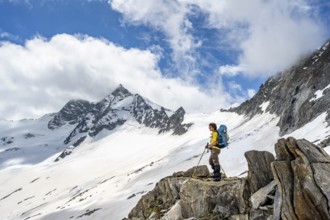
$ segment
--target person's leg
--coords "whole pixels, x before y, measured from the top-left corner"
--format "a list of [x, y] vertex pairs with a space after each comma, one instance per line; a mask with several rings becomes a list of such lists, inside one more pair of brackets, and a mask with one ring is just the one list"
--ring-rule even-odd
[[211, 153], [212, 161], [214, 165], [214, 173], [213, 178], [217, 181], [219, 181], [221, 177], [220, 170], [220, 165], [218, 156], [220, 152], [220, 150], [216, 149], [212, 149]]
[[210, 158], [209, 159], [209, 163], [212, 169], [213, 170], [214, 170], [214, 166], [212, 154], [212, 149], [211, 151]]

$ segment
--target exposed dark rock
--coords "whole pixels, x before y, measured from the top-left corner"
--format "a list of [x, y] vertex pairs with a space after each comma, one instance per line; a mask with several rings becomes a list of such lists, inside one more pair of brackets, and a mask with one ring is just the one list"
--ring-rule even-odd
[[71, 100], [61, 109], [59, 113], [58, 113], [49, 121], [48, 126], [49, 129], [55, 129], [60, 127], [67, 123], [70, 124], [74, 124], [79, 123], [79, 122], [82, 118], [93, 106], [93, 104], [87, 101], [83, 100]]
[[[263, 84], [261, 85], [257, 94], [251, 99], [243, 103], [238, 107], [229, 110], [252, 117], [257, 114], [262, 112], [260, 105], [269, 101], [269, 104], [265, 110], [267, 112], [280, 116], [279, 125], [281, 135], [287, 134], [303, 126], [324, 112], [328, 112], [327, 120], [330, 124], [329, 116], [330, 102], [330, 88], [324, 89], [329, 85], [330, 79], [329, 71], [330, 67], [330, 43], [329, 41], [317, 51], [307, 58], [301, 60], [298, 64], [287, 70], [269, 79]], [[316, 98], [315, 91], [323, 91], [323, 96], [319, 98]]]
[[141, 167], [129, 174], [127, 175], [129, 176], [133, 174], [136, 174], [144, 170], [145, 168], [153, 166], [154, 164], [159, 162], [160, 161], [162, 160], [157, 160], [159, 161], [152, 162], [142, 167]]
[[25, 135], [24, 133], [24, 138], [27, 139], [35, 137], [35, 135], [30, 133], [26, 133]]
[[127, 200], [128, 200], [136, 196], [135, 192], [134, 194], [133, 194], [128, 197], [127, 196]]
[[254, 193], [261, 188], [267, 185], [274, 179], [271, 170], [271, 163], [275, 160], [274, 156], [270, 153], [265, 151], [250, 151], [245, 153], [245, 156], [247, 160], [248, 164], [249, 171], [248, 172], [248, 179], [250, 190], [252, 194]]
[[321, 148], [326, 148], [324, 147], [330, 146], [330, 137], [329, 137], [325, 139], [318, 144]]
[[174, 130], [173, 134], [176, 135], [181, 135], [187, 132], [187, 131], [192, 124], [182, 124], [182, 123], [184, 119], [185, 111], [181, 106], [169, 119], [167, 125], [165, 129], [160, 130], [160, 133], [165, 132], [172, 130]]
[[87, 136], [82, 136], [84, 137], [81, 137], [74, 143], [68, 147], [56, 158], [54, 162], [58, 162], [59, 160], [64, 158], [69, 155], [72, 154], [73, 150], [77, 147], [85, 140]]
[[119, 98], [123, 99], [127, 97], [132, 95], [132, 93], [131, 93], [125, 88], [124, 87], [121, 83], [111, 94], [116, 97], [121, 97]]
[[11, 152], [18, 151], [22, 148], [18, 148], [17, 147], [13, 148], [9, 148], [3, 151], [6, 152]]
[[85, 216], [89, 216], [96, 212], [97, 211], [101, 210], [101, 208], [95, 208], [97, 209], [89, 210], [85, 210], [87, 211], [83, 214], [77, 217], [76, 219], [81, 218]]
[[24, 188], [20, 188], [7, 195], [0, 199], [1, 200], [3, 200], [9, 197], [15, 193], [16, 193], [22, 190]]
[[0, 139], [2, 143], [2, 145], [8, 145], [13, 143], [14, 141], [14, 137], [3, 137]]
[[40, 177], [39, 177], [35, 179], [30, 182], [31, 183], [33, 183], [40, 179]]

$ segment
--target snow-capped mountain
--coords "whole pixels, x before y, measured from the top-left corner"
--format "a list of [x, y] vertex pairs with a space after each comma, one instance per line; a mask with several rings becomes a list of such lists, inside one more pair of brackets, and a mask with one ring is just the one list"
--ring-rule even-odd
[[269, 79], [261, 86], [259, 91], [252, 99], [245, 102], [238, 107], [231, 110], [240, 114], [244, 114], [251, 117], [259, 113], [266, 112], [280, 116], [279, 126], [281, 135], [288, 134], [312, 121], [317, 117], [325, 112], [328, 114], [326, 121], [330, 124], [330, 41], [327, 41], [320, 49], [316, 51], [310, 56], [303, 59], [297, 64], [291, 68]]
[[[71, 100], [57, 113], [47, 115], [37, 120], [23, 120], [19, 122], [4, 122], [4, 128], [8, 127], [23, 128], [24, 132], [19, 129], [8, 130], [1, 133], [1, 139], [0, 146], [5, 147], [6, 157], [0, 158], [0, 163], [5, 164], [7, 160], [20, 157], [23, 153], [25, 160], [30, 160], [28, 157], [44, 159], [59, 151], [63, 151], [55, 161], [63, 158], [70, 154], [88, 137], [94, 137], [104, 130], [110, 131], [126, 123], [137, 123], [137, 126], [143, 126], [157, 129], [159, 133], [170, 132], [174, 135], [180, 135], [185, 133], [192, 124], [182, 124], [186, 112], [182, 107], [174, 112], [157, 105], [137, 94], [132, 94], [120, 84], [113, 92], [102, 100], [96, 103], [89, 102], [84, 100]], [[29, 146], [22, 148], [22, 135], [25, 143], [29, 143]], [[43, 137], [55, 139], [45, 141]], [[36, 156], [36, 154], [43, 155], [44, 157]], [[27, 154], [27, 151], [36, 153]]]
[[[50, 121], [48, 125], [48, 129], [57, 129], [66, 124], [78, 124], [64, 142], [66, 144], [81, 138], [80, 136], [86, 137], [87, 134], [93, 137], [97, 135], [102, 129], [112, 130], [118, 126], [123, 125], [127, 120], [134, 119], [139, 123], [151, 128], [155, 128], [159, 129], [159, 132], [165, 132], [173, 130], [173, 134], [182, 134], [186, 132], [189, 125], [182, 125], [181, 123], [183, 120], [185, 112], [182, 107], [173, 113], [168, 110], [149, 101], [138, 94], [133, 94], [121, 85], [108, 96], [99, 102], [95, 103], [91, 103], [83, 100], [74, 100], [67, 103], [60, 112], [56, 114]], [[167, 116], [169, 112], [171, 115]]]
[[[175, 172], [189, 169], [198, 163], [209, 137], [208, 123], [213, 122], [226, 124], [229, 128], [230, 142], [229, 148], [222, 150], [219, 161], [228, 176], [243, 176], [248, 167], [243, 153], [250, 150], [266, 150], [274, 153], [274, 146], [281, 134], [298, 138], [304, 138], [315, 144], [323, 145], [328, 153], [330, 149], [328, 141], [330, 137], [329, 120], [329, 47], [327, 43], [321, 49], [291, 70], [272, 78], [265, 83], [253, 98], [232, 111], [220, 111], [209, 114], [186, 114], [182, 107], [173, 112], [152, 102], [137, 94], [133, 94], [121, 86], [102, 100], [96, 103], [80, 100], [69, 101], [58, 113], [46, 115], [37, 120], [0, 121], [0, 219], [16, 220], [27, 219], [51, 220], [66, 219], [105, 219], [116, 220], [125, 218], [142, 196], [152, 189], [159, 180]], [[208, 164], [209, 154], [205, 154], [199, 164]], [[293, 120], [286, 120], [290, 114]]]

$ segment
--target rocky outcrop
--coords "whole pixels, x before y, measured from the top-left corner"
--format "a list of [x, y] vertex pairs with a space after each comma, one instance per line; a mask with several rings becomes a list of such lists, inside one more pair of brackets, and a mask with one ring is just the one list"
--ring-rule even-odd
[[[329, 85], [330, 79], [330, 41], [328, 41], [318, 50], [289, 69], [268, 79], [265, 83], [261, 85], [257, 94], [251, 99], [243, 103], [239, 106], [228, 110], [251, 117], [264, 111], [278, 115], [280, 119], [278, 124], [280, 128], [280, 135], [287, 134], [303, 126], [314, 119], [321, 114], [327, 112], [327, 122], [330, 123], [329, 117], [330, 101], [330, 89]], [[265, 108], [262, 110], [262, 105]]]
[[248, 172], [248, 180], [251, 193], [254, 193], [259, 189], [269, 184], [273, 179], [273, 175], [271, 171], [271, 163], [275, 160], [274, 155], [270, 153], [265, 151], [250, 151], [245, 153], [245, 158], [247, 159], [249, 171]]
[[[193, 217], [197, 217], [200, 219], [220, 219], [227, 218], [234, 215], [243, 215], [247, 212], [248, 204], [246, 199], [248, 196], [248, 191], [246, 179], [229, 179], [220, 183], [211, 181], [207, 182], [197, 178], [191, 178], [195, 168], [184, 172], [177, 173], [172, 176], [164, 178], [156, 185], [154, 189], [142, 197], [135, 208], [129, 214], [128, 219], [174, 219], [187, 219]], [[194, 175], [200, 177], [210, 174], [205, 166], [197, 167], [197, 170]]]
[[279, 197], [277, 198], [280, 208], [274, 213], [275, 219], [330, 219], [330, 178], [330, 158], [328, 154], [319, 147], [312, 144], [305, 140], [297, 140], [290, 138], [286, 140], [282, 139], [277, 143], [275, 148], [278, 159], [272, 164], [272, 168], [279, 192]]
[[204, 178], [210, 174], [206, 166], [195, 167], [185, 172], [178, 172], [161, 180], [152, 191], [143, 196], [129, 214], [127, 219], [160, 219], [165, 220], [188, 219], [197, 219], [201, 220], [214, 219], [248, 220], [295, 219], [330, 219], [330, 157], [319, 147], [312, 144], [305, 140], [296, 140], [292, 138], [279, 140], [275, 147], [277, 159], [275, 161], [273, 155], [268, 152], [261, 151], [250, 151], [245, 154], [249, 165], [248, 178], [225, 178], [218, 182], [208, 181]]

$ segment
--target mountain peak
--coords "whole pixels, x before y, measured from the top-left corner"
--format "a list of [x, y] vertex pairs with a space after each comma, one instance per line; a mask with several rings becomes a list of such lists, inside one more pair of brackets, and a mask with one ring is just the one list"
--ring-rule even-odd
[[113, 96], [117, 96], [124, 97], [130, 96], [133, 94], [125, 88], [122, 84], [118, 84], [120, 85], [111, 93]]
[[[59, 128], [63, 125], [68, 124], [75, 125], [75, 127], [70, 134], [64, 141], [65, 144], [74, 143], [73, 146], [76, 147], [84, 140], [87, 135], [91, 136], [95, 136], [104, 129], [112, 130], [130, 120], [135, 120], [146, 127], [159, 129], [159, 133], [167, 132], [173, 129], [173, 135], [180, 135], [185, 133], [192, 124], [182, 124], [185, 115], [185, 111], [181, 106], [170, 118], [167, 114], [164, 108], [152, 102], [138, 94], [133, 94], [120, 84], [112, 93], [98, 103], [92, 103], [82, 100], [71, 101], [65, 105], [65, 107], [50, 120], [48, 127], [51, 129]], [[65, 155], [70, 154], [71, 148], [65, 152]]]

